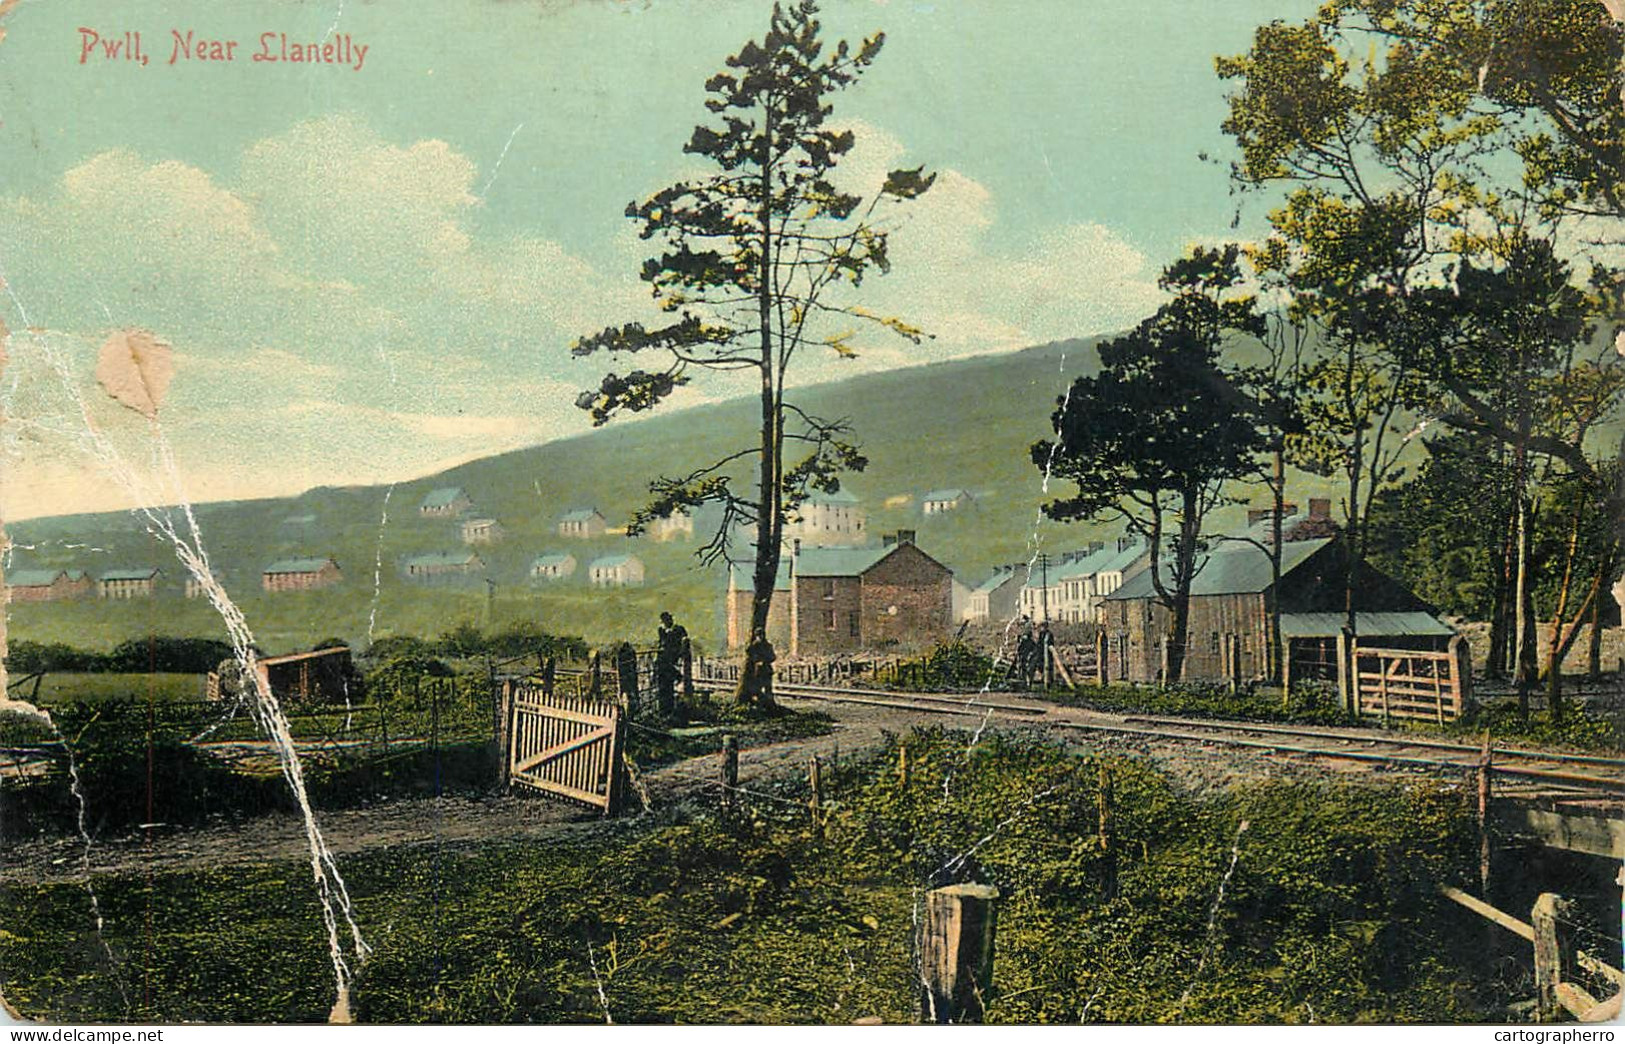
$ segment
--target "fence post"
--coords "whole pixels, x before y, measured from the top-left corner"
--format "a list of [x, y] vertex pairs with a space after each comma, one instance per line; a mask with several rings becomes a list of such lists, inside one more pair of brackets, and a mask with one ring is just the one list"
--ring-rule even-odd
[[1568, 904], [1557, 895], [1547, 892], [1538, 897], [1531, 911], [1531, 924], [1534, 930], [1534, 971], [1537, 990], [1537, 1010], [1541, 1021], [1553, 1021], [1562, 1010], [1558, 1000], [1558, 984], [1563, 981], [1565, 961], [1569, 957], [1566, 940], [1559, 924], [1559, 916], [1566, 912]]
[[809, 760], [809, 783], [810, 787], [809, 808], [812, 821], [815, 826], [819, 823], [821, 811], [821, 796], [822, 768], [820, 759], [815, 755]]
[[1354, 669], [1357, 665], [1353, 659], [1352, 638], [1348, 628], [1340, 628], [1336, 641], [1337, 673], [1338, 696], [1350, 716], [1358, 718], [1361, 712], [1358, 679], [1352, 676]]
[[920, 939], [920, 955], [922, 1020], [930, 1024], [981, 1023], [991, 988], [998, 889], [990, 885], [962, 884], [935, 889], [927, 893]]
[[685, 636], [683, 643], [682, 656], [682, 686], [684, 699], [691, 704], [695, 693], [694, 684], [694, 665], [692, 647], [690, 639]]
[[1472, 701], [1472, 658], [1470, 646], [1460, 634], [1456, 634], [1450, 640], [1447, 649], [1451, 656], [1454, 678], [1455, 713], [1457, 717], [1465, 715]]
[[1486, 729], [1483, 734], [1482, 748], [1477, 769], [1477, 813], [1479, 840], [1479, 855], [1481, 886], [1480, 894], [1488, 900], [1490, 896], [1491, 858], [1492, 851], [1489, 824], [1489, 820], [1492, 792], [1492, 747], [1490, 731]]
[[723, 787], [722, 802], [724, 809], [731, 810], [735, 804], [735, 792], [738, 780], [738, 745], [736, 737], [730, 734], [722, 736], [721, 782]]

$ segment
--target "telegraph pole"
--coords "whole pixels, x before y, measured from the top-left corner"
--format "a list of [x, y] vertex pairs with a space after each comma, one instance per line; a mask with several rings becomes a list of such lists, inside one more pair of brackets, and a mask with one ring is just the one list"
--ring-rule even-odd
[[1039, 552], [1037, 558], [1041, 573], [1041, 621], [1048, 624], [1047, 569], [1049, 556], [1044, 552]]

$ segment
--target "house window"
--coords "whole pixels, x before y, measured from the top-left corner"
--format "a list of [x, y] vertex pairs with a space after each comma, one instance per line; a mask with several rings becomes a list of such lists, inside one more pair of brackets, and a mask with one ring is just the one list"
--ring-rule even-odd
[[823, 581], [823, 592], [822, 597], [826, 600], [833, 600], [835, 596], [835, 581], [831, 579]]
[[827, 629], [834, 631], [837, 627], [837, 615], [835, 609], [830, 609], [825, 611]]
[[848, 623], [849, 635], [855, 638], [860, 636], [860, 614], [857, 612], [848, 612]]

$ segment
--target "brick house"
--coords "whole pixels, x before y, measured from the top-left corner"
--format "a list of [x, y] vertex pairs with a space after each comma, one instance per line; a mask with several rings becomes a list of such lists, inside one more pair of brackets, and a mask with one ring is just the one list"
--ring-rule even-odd
[[115, 570], [104, 572], [97, 580], [99, 598], [117, 600], [152, 597], [156, 592], [156, 583], [162, 571], [154, 567], [141, 569]]
[[461, 522], [461, 535], [463, 543], [472, 545], [497, 543], [503, 538], [504, 532], [499, 522], [490, 518], [472, 518]]
[[448, 552], [431, 552], [407, 556], [402, 561], [402, 573], [410, 579], [423, 580], [471, 575], [484, 570], [485, 565], [482, 559], [472, 550]]
[[528, 574], [532, 579], [545, 580], [559, 580], [572, 576], [577, 567], [577, 561], [572, 554], [561, 552], [540, 554], [532, 560]]
[[[1279, 604], [1292, 678], [1325, 677], [1335, 669], [1335, 641], [1344, 621], [1345, 546], [1340, 539], [1283, 541], [1280, 585], [1274, 585], [1270, 557], [1256, 545], [1230, 542], [1211, 552], [1193, 580], [1183, 680], [1219, 680], [1227, 677], [1228, 649], [1233, 638], [1239, 642], [1239, 675], [1244, 679], [1262, 679], [1267, 673], [1271, 609]], [[1108, 668], [1111, 679], [1153, 683], [1161, 677], [1172, 616], [1157, 600], [1148, 568], [1102, 599], [1100, 616], [1107, 638]], [[1432, 608], [1399, 583], [1363, 561], [1355, 564], [1356, 629], [1361, 640], [1389, 647], [1443, 649], [1454, 630], [1434, 616]]]
[[83, 570], [43, 569], [39, 570], [18, 570], [6, 575], [6, 588], [9, 601], [16, 602], [56, 601], [80, 597], [88, 593], [95, 584]]
[[331, 557], [321, 558], [300, 558], [279, 560], [270, 564], [262, 571], [262, 585], [264, 590], [272, 592], [318, 589], [338, 583], [342, 578], [339, 568]]
[[419, 506], [420, 515], [424, 517], [453, 518], [472, 508], [472, 499], [459, 487], [443, 487], [430, 490]]
[[557, 532], [562, 537], [581, 539], [589, 539], [603, 536], [607, 529], [607, 522], [603, 515], [593, 508], [571, 510], [561, 517], [557, 526]]
[[644, 580], [644, 564], [637, 558], [627, 554], [617, 554], [596, 558], [587, 565], [588, 580], [593, 586], [607, 587], [640, 586]]
[[[769, 639], [791, 656], [813, 656], [853, 652], [881, 646], [921, 647], [930, 644], [949, 634], [953, 626], [952, 571], [915, 546], [913, 533], [905, 530], [877, 547], [855, 548], [841, 547], [793, 548], [776, 590], [786, 584], [788, 599], [775, 596], [768, 623]], [[729, 640], [736, 647], [748, 637], [751, 587], [749, 570], [731, 575], [729, 595]], [[777, 636], [774, 617], [782, 601], [789, 602], [783, 623], [785, 643]]]

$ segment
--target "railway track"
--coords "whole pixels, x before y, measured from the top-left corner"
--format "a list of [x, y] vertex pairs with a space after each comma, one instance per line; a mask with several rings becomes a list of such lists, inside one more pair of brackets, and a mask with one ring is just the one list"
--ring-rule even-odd
[[[1103, 733], [1147, 740], [1237, 747], [1317, 759], [1382, 764], [1456, 775], [1478, 769], [1482, 751], [1477, 746], [1421, 737], [1377, 733], [1368, 729], [1340, 729], [1139, 714], [1117, 714], [1070, 707], [1036, 699], [987, 694], [906, 693], [792, 684], [775, 686], [775, 692], [787, 699], [856, 704], [951, 716], [1028, 723], [1043, 727]], [[1534, 750], [1520, 747], [1493, 746], [1490, 772], [1505, 782], [1536, 786], [1554, 796], [1625, 800], [1625, 758]]]

